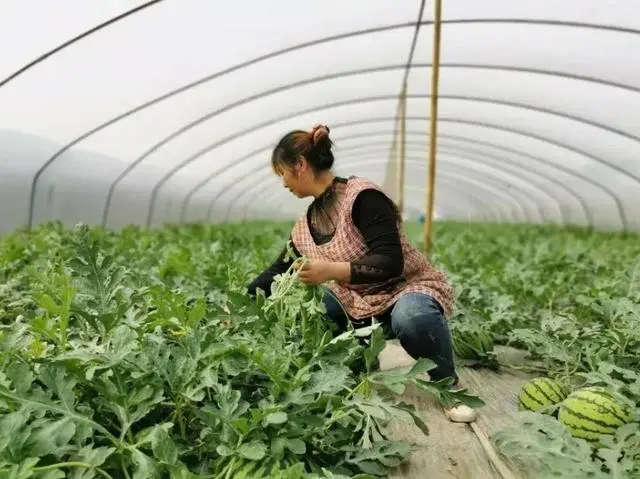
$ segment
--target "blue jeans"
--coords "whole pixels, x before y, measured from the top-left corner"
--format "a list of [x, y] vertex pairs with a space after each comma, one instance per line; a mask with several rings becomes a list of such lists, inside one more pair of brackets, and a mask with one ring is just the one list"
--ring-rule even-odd
[[[377, 318], [385, 330], [387, 339], [398, 339], [405, 350], [413, 359], [428, 358], [435, 362], [436, 367], [429, 372], [431, 379], [436, 380], [452, 377], [456, 383], [458, 379], [455, 369], [451, 334], [442, 307], [435, 299], [428, 295], [420, 293], [407, 293], [400, 297], [390, 308]], [[327, 318], [336, 324], [338, 328], [338, 334], [345, 331], [348, 323], [351, 319], [344, 312], [340, 304], [332, 294], [325, 293], [323, 301], [327, 311]], [[355, 328], [371, 325], [369, 321], [353, 322]]]

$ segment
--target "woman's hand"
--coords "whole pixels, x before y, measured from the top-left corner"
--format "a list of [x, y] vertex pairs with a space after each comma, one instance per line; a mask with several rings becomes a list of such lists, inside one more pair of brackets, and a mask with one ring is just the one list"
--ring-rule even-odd
[[305, 284], [310, 285], [319, 285], [331, 280], [335, 280], [341, 282], [348, 282], [350, 278], [350, 264], [347, 262], [334, 262], [315, 260], [311, 260], [306, 262], [298, 272], [299, 279]]

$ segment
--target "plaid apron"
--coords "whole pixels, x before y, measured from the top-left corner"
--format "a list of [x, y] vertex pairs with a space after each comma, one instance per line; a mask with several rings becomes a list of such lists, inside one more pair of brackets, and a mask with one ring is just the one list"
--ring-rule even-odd
[[[449, 284], [445, 275], [430, 264], [423, 254], [409, 243], [400, 220], [398, 225], [404, 257], [404, 268], [401, 276], [384, 282], [372, 284], [358, 284], [340, 283], [333, 281], [325, 285], [335, 296], [349, 315], [356, 321], [366, 320], [381, 314], [390, 308], [405, 293], [424, 293], [430, 295], [442, 306], [447, 318], [451, 315], [453, 308], [453, 289]], [[339, 212], [339, 218], [334, 237], [327, 244], [315, 245], [305, 214], [296, 223], [292, 232], [292, 240], [299, 253], [310, 260], [321, 260], [335, 262], [350, 262], [360, 259], [369, 252], [362, 235], [354, 224], [351, 215], [354, 202], [360, 192], [369, 189], [382, 190], [375, 184], [365, 179], [351, 176], [348, 181], [346, 190]]]

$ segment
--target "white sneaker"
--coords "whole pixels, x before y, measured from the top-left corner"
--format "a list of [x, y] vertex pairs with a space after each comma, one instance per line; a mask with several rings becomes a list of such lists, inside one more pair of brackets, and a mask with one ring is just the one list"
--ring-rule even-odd
[[452, 422], [461, 423], [468, 423], [475, 422], [477, 415], [477, 411], [474, 409], [462, 404], [458, 404], [453, 406], [443, 407], [444, 413], [447, 418]]
[[[447, 418], [452, 422], [461, 423], [468, 423], [475, 422], [477, 415], [477, 411], [471, 407], [461, 404], [457, 404], [452, 406], [443, 407], [444, 413]], [[456, 389], [463, 389], [459, 381], [454, 387]]]

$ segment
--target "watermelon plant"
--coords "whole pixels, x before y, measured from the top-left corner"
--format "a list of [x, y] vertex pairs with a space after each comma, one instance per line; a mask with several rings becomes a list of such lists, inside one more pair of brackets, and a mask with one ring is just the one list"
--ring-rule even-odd
[[[427, 424], [400, 396], [409, 382], [446, 403], [458, 401], [477, 407], [482, 401], [461, 391], [449, 392], [445, 385], [423, 379], [434, 364], [427, 360], [418, 361], [406, 375], [373, 371], [371, 365], [385, 344], [381, 329], [375, 329], [366, 348], [350, 331], [334, 339], [323, 319], [318, 289], [302, 287], [293, 270], [277, 278], [271, 298], [248, 298], [243, 287], [261, 265], [273, 256], [286, 231], [279, 226], [263, 225], [251, 230], [235, 227], [170, 227], [151, 232], [132, 227], [116, 234], [80, 225], [74, 232], [52, 223], [28, 233], [18, 231], [0, 241], [0, 276], [4, 284], [0, 292], [0, 476], [15, 478], [243, 478], [382, 477], [406, 458], [413, 445], [390, 439], [384, 429], [390, 420], [404, 421], [428, 434]], [[364, 357], [367, 368], [357, 375], [352, 372], [353, 363]]]
[[[493, 334], [495, 344], [509, 345], [529, 352], [525, 366], [500, 363], [501, 368], [517, 367], [540, 377], [546, 377], [569, 394], [570, 400], [557, 402], [560, 396], [552, 397], [539, 412], [522, 411], [518, 422], [494, 435], [495, 444], [521, 468], [526, 477], [601, 478], [640, 478], [640, 239], [638, 235], [586, 231], [553, 226], [480, 224], [476, 225], [444, 224], [438, 228], [435, 260], [444, 265], [456, 287], [458, 304], [454, 322], [477, 324], [479, 318], [483, 328]], [[573, 424], [569, 410], [583, 415], [581, 426], [588, 428], [589, 422], [608, 421], [610, 411], [624, 411], [620, 418], [598, 428], [597, 440], [589, 440]], [[594, 387], [616, 398], [616, 403], [585, 409], [575, 397], [584, 398], [584, 391]], [[556, 403], [555, 413], [543, 414], [551, 411], [550, 402]]]
[[[247, 299], [243, 289], [250, 279], [272, 261], [289, 233], [291, 224], [259, 222], [235, 225], [173, 225], [151, 231], [132, 226], [117, 233], [84, 227], [73, 230], [55, 222], [28, 232], [19, 231], [0, 239], [0, 477], [25, 478], [274, 478], [306, 479], [386, 476], [409, 455], [412, 445], [395, 441], [384, 433], [389, 420], [402, 420], [426, 433], [429, 420], [402, 401], [401, 394], [409, 383], [445, 402], [459, 401], [478, 406], [483, 402], [463, 392], [453, 393], [423, 377], [433, 364], [420, 360], [407, 375], [375, 371], [372, 366], [385, 341], [377, 328], [366, 348], [351, 332], [335, 339], [323, 322], [318, 290], [299, 286], [294, 269], [276, 280], [272, 298]], [[640, 237], [547, 226], [439, 223], [433, 260], [447, 272], [456, 289], [457, 308], [451, 322], [459, 362], [473, 367], [523, 368], [539, 379], [524, 386], [548, 407], [525, 406], [517, 423], [493, 435], [495, 443], [529, 478], [640, 478]], [[525, 366], [498, 362], [495, 345], [510, 345], [529, 352]], [[594, 440], [575, 433], [588, 422], [608, 421]], [[614, 398], [597, 407], [593, 390]], [[419, 225], [408, 225], [409, 234], [419, 244]], [[355, 376], [352, 366], [363, 358], [367, 368]]]
[[495, 341], [493, 333], [488, 330], [481, 322], [471, 320], [468, 316], [457, 317], [461, 320], [451, 322], [451, 330], [454, 353], [458, 364], [462, 366], [478, 368], [485, 367], [495, 370], [499, 370], [499, 362], [495, 353]]

